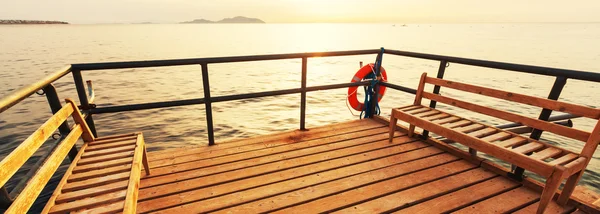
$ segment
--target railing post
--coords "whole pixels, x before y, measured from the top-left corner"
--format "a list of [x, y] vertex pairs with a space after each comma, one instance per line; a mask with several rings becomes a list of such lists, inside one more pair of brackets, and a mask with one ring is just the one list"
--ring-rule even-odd
[[[550, 92], [548, 96], [548, 99], [554, 100], [558, 100], [563, 89], [566, 83], [567, 79], [566, 77], [557, 77]], [[541, 112], [538, 118], [540, 120], [542, 120], [547, 121], [550, 117], [552, 110], [544, 108]], [[539, 140], [543, 132], [543, 130], [534, 129], [530, 135], [530, 138], [537, 140]], [[524, 169], [520, 167], [516, 167], [512, 176], [513, 176], [518, 179], [522, 179], [524, 171]]]
[[[79, 99], [82, 107], [81, 108], [85, 110], [89, 110], [91, 108], [90, 105], [86, 92], [85, 87], [83, 80], [82, 75], [80, 70], [75, 70], [75, 68], [72, 72], [73, 77]], [[90, 112], [86, 118], [86, 122], [92, 132], [92, 133], [95, 137], [99, 137], [96, 131], [95, 124], [91, 113]]]
[[[447, 65], [448, 62], [444, 60], [443, 59], [440, 63], [436, 77], [440, 79], [443, 79]], [[434, 94], [438, 94], [440, 93], [440, 89], [441, 87], [437, 85], [435, 85], [433, 91]], [[435, 100], [431, 100], [430, 103], [429, 107], [435, 109], [437, 103]], [[428, 138], [429, 132], [428, 130], [424, 130], [422, 134], [423, 138], [426, 139]]]
[[208, 71], [208, 67], [206, 63], [202, 63], [204, 64], [201, 64], [202, 69], [202, 73], [203, 87], [205, 104], [206, 116], [207, 127], [208, 135], [209, 146], [211, 146], [215, 144], [214, 135], [213, 120], [212, 115], [212, 102], [210, 93], [209, 76]]
[[301, 90], [302, 88], [301, 95], [300, 118], [300, 130], [302, 131], [306, 130], [305, 126], [306, 106], [306, 95], [307, 75], [307, 57], [302, 57], [302, 65]]
[[[53, 84], [49, 84], [43, 88], [43, 90], [45, 94], [50, 107], [53, 114], [57, 113], [62, 107], [62, 105], [59, 98], [56, 90]], [[70, 132], [71, 131], [67, 121], [65, 120], [59, 127], [58, 129], [60, 133], [62, 138], [66, 137]], [[74, 160], [77, 155], [78, 151], [76, 146], [73, 146], [69, 152], [69, 159]]]

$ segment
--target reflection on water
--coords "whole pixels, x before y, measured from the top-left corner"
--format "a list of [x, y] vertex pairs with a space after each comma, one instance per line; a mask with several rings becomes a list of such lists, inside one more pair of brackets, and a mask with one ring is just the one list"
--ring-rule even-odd
[[[600, 71], [600, 57], [594, 45], [600, 34], [600, 24], [478, 24], [412, 25], [400, 28], [384, 24], [301, 24], [234, 25], [79, 25], [57, 26], [0, 26], [0, 71], [1, 97], [69, 63], [139, 60], [322, 51], [387, 48], [538, 65], [593, 71]], [[171, 100], [199, 98], [203, 96], [202, 79], [199, 65], [91, 71], [83, 71], [84, 80], [93, 80], [96, 93], [97, 106], [107, 106]], [[207, 138], [204, 105], [189, 106], [95, 115], [96, 125], [100, 136], [143, 130], [151, 151], [185, 146], [204, 146]], [[215, 130], [217, 142], [298, 128], [300, 94], [213, 103]], [[294, 88], [300, 86], [301, 59], [219, 64], [209, 64], [211, 95], [216, 96]], [[543, 97], [547, 96], [554, 78], [450, 64], [445, 78]], [[33, 95], [0, 116], [0, 155], [5, 155], [21, 142], [51, 115], [44, 96]], [[373, 62], [375, 55], [315, 58], [308, 59], [308, 86], [349, 82], [358, 68], [358, 61]], [[355, 119], [345, 107], [346, 88], [327, 91], [309, 92], [307, 100], [307, 128]], [[415, 88], [421, 72], [437, 72], [438, 62], [385, 55], [382, 60], [391, 82]], [[560, 100], [599, 107], [598, 85], [569, 79]], [[442, 93], [537, 118], [540, 109], [444, 89]], [[381, 104], [384, 116], [388, 116], [390, 108], [411, 103], [414, 95], [388, 90]], [[600, 182], [600, 152], [597, 152], [582, 182], [588, 187]], [[76, 97], [72, 77], [68, 75], [55, 83], [61, 98]], [[470, 113], [463, 110], [441, 105], [442, 109], [492, 124], [501, 124], [505, 121]], [[549, 134], [544, 134], [545, 139], [575, 151], [580, 151], [584, 144]], [[595, 122], [587, 119], [575, 119], [575, 128], [590, 131]]]

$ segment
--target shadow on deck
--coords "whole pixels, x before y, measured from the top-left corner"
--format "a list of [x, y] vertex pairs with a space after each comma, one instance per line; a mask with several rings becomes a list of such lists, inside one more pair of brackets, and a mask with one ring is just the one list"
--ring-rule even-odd
[[[326, 212], [353, 213], [396, 212], [413, 213], [417, 212], [432, 213], [448, 212], [469, 213], [508, 212], [530, 213], [535, 212], [540, 195], [539, 191], [500, 175], [498, 171], [484, 168], [482, 162], [463, 159], [453, 153], [449, 153], [447, 146], [434, 145], [415, 138], [409, 138], [399, 130], [393, 142], [388, 142], [387, 124], [383, 121], [373, 120], [357, 120], [312, 129], [304, 132], [294, 131], [218, 144], [210, 147], [176, 149], [153, 152], [149, 154], [152, 175], [141, 178], [137, 212], [185, 213], [196, 212], [240, 213], [272, 212], [287, 213], [309, 213]], [[553, 202], [546, 211], [550, 213], [568, 213], [576, 210], [575, 206], [561, 207]]]

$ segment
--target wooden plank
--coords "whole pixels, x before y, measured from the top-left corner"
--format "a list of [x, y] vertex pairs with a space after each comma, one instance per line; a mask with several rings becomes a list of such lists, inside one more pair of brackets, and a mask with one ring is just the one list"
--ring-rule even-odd
[[130, 171], [132, 165], [128, 164], [127, 165], [112, 167], [107, 168], [98, 170], [73, 174], [69, 176], [68, 181], [70, 182], [74, 182], [98, 177], [103, 177], [108, 175], [115, 174], [123, 172]]
[[475, 131], [480, 130], [487, 127], [481, 124], [475, 123], [467, 126], [466, 126], [455, 129], [455, 130], [460, 132], [469, 133]]
[[474, 132], [468, 133], [469, 136], [476, 137], [478, 138], [487, 136], [498, 132], [499, 131], [495, 129], [490, 127], [487, 127], [487, 128], [480, 130]]
[[582, 106], [554, 100], [547, 99], [526, 95], [494, 89], [456, 82], [434, 78], [427, 78], [425, 82], [445, 87], [446, 87], [478, 94], [525, 104], [544, 108], [556, 111], [569, 113], [594, 119], [600, 119], [600, 110], [598, 109]]
[[64, 160], [68, 153], [75, 144], [81, 135], [83, 131], [80, 125], [76, 124], [72, 130], [44, 162], [35, 174], [28, 182], [24, 189], [21, 192], [15, 199], [10, 207], [5, 212], [6, 214], [27, 212], [37, 197], [41, 192], [56, 170]]
[[[153, 168], [153, 175], [145, 176], [142, 187], [157, 180], [153, 177], [163, 177], [169, 174], [178, 173], [179, 179], [192, 178], [201, 175], [207, 175], [207, 173], [214, 173], [221, 172], [266, 164], [275, 163], [275, 162], [298, 157], [340, 149], [349, 149], [358, 146], [362, 148], [370, 148], [369, 144], [376, 148], [384, 147], [389, 145], [379, 142], [387, 137], [387, 134], [381, 133], [381, 134], [358, 138], [352, 138], [345, 140], [341, 139], [337, 143], [333, 143], [322, 145], [318, 145], [325, 142], [316, 141], [299, 144], [300, 148], [287, 151], [284, 150], [277, 153], [269, 154], [270, 150], [261, 150], [256, 152], [239, 154], [194, 162], [190, 162], [173, 165], [168, 165], [164, 167]], [[261, 151], [266, 152], [265, 156], [261, 156]], [[301, 148], [304, 146], [310, 146], [307, 148]], [[402, 133], [400, 137], [405, 136]], [[173, 161], [178, 163], [178, 160]], [[373, 146], [373, 142], [376, 142]]]
[[116, 138], [112, 138], [101, 140], [97, 140], [100, 138], [96, 138], [96, 140], [92, 142], [90, 142], [90, 145], [98, 146], [106, 144], [110, 144], [112, 143], [126, 141], [130, 140], [134, 140], [137, 138], [130, 133], [125, 137]]
[[67, 183], [63, 188], [63, 192], [77, 191], [78, 190], [84, 189], [111, 183], [129, 179], [130, 173], [131, 172], [124, 172], [122, 173], [114, 174], [107, 176], [80, 181], [71, 183]]
[[442, 126], [453, 129], [455, 128], [464, 126], [472, 124], [474, 122], [464, 119], [461, 120], [456, 122], [444, 124]]
[[[341, 155], [337, 158], [327, 155], [319, 157], [322, 161], [307, 164], [305, 159], [292, 162], [281, 162], [277, 165], [281, 168], [275, 171], [264, 167], [256, 167], [210, 176], [203, 177], [171, 184], [140, 190], [140, 200], [138, 204], [138, 212], [146, 212], [185, 203], [192, 202], [212, 197], [236, 192], [240, 190], [272, 184], [277, 184], [276, 188], [271, 185], [266, 191], [281, 191], [297, 185], [304, 186], [305, 182], [314, 179], [306, 179], [307, 175], [319, 181], [323, 181], [329, 173], [334, 171], [333, 175], [350, 175], [372, 170], [441, 153], [439, 149], [428, 147], [420, 141], [374, 151], [357, 153], [349, 156]], [[151, 200], [145, 200], [141, 198], [154, 198]], [[293, 164], [298, 167], [289, 166], [288, 163]]]
[[434, 123], [442, 125], [446, 123], [450, 123], [458, 121], [462, 119], [463, 118], [455, 117], [457, 116], [452, 116], [450, 117], [438, 120], [432, 121]]
[[[367, 142], [381, 139], [382, 134], [389, 130], [385, 127], [361, 131], [306, 141], [302, 143], [288, 144], [280, 146], [270, 147], [265, 147], [265, 145], [256, 145], [256, 149], [249, 151], [236, 153], [228, 155], [213, 157], [210, 155], [185, 156], [171, 159], [172, 160], [163, 160], [150, 162], [154, 170], [156, 175], [165, 174], [165, 169], [161, 169], [161, 167], [175, 168], [182, 169], [186, 167], [183, 166], [192, 166], [192, 168], [186, 168], [187, 169], [191, 169], [237, 161], [259, 157], [278, 154], [286, 152], [294, 152], [309, 151], [312, 149], [319, 149], [332, 146], [332, 147], [341, 146], [351, 143], [360, 142], [364, 143]], [[347, 141], [352, 139], [357, 139], [349, 142]], [[206, 159], [207, 156], [212, 158]]]
[[535, 153], [529, 156], [532, 158], [540, 160], [544, 160], [548, 158], [554, 157], [562, 153], [562, 151], [558, 149], [549, 147], [541, 151]]
[[[361, 173], [388, 166], [418, 159], [432, 155], [431, 153], [423, 150], [414, 151], [356, 164], [340, 168], [331, 168], [327, 171], [322, 171], [304, 176], [270, 184], [265, 186], [264, 178], [260, 177], [256, 177], [251, 180], [247, 179], [239, 182], [233, 182], [207, 189], [203, 189], [176, 195], [176, 203], [182, 205], [159, 211], [162, 213], [179, 213], [183, 212], [192, 213], [203, 213], [212, 211], [218, 209], [252, 201], [283, 192], [294, 191], [307, 186], [317, 185], [326, 182]], [[257, 188], [240, 191], [232, 191], [232, 189], [239, 189], [240, 185], [247, 186], [252, 186]], [[155, 204], [162, 204], [163, 198], [151, 201], [147, 201]], [[211, 198], [200, 201], [198, 196]], [[139, 204], [140, 212], [147, 212], [141, 209], [143, 202]], [[264, 176], [271, 177], [280, 177], [276, 174]], [[318, 165], [328, 165], [331, 161], [324, 163]]]
[[94, 163], [82, 165], [77, 164], [79, 165], [72, 171], [75, 173], [87, 172], [95, 170], [103, 169], [116, 166], [121, 166], [129, 164], [131, 164], [132, 157], [127, 157], [125, 158], [124, 158], [113, 160], [98, 163]]
[[498, 133], [488, 136], [481, 138], [481, 140], [489, 142], [492, 142], [504, 140], [509, 138], [513, 136], [512, 135], [508, 133], [504, 132], [498, 132]]
[[516, 114], [479, 105], [458, 100], [451, 98], [438, 95], [426, 92], [423, 92], [423, 96], [428, 99], [433, 100], [444, 103], [461, 108], [477, 112], [498, 118], [514, 122], [520, 123], [526, 126], [532, 127], [538, 129], [547, 131], [567, 137], [585, 142], [589, 139], [590, 133], [583, 131], [560, 125], [545, 121], [534, 119]]
[[536, 151], [543, 148], [545, 146], [542, 144], [534, 142], [530, 142], [530, 143], [512, 149], [512, 151], [518, 153], [525, 154]]
[[117, 210], [116, 212], [121, 212], [122, 208], [124, 205], [124, 201], [118, 201], [120, 202], [116, 202], [105, 205], [88, 209], [80, 210], [72, 212], [70, 213], [77, 214], [92, 214], [105, 213], [109, 213], [114, 211]]
[[213, 146], [207, 147], [201, 147], [174, 149], [170, 149], [153, 153], [149, 156], [151, 165], [154, 165], [154, 161], [165, 159], [172, 159], [188, 155], [197, 156], [210, 156], [214, 154], [220, 155], [224, 153], [229, 154], [238, 153], [253, 150], [258, 147], [285, 145], [302, 142], [309, 140], [313, 140], [330, 136], [356, 132], [375, 128], [384, 127], [383, 124], [377, 122], [370, 119], [365, 119], [361, 120], [356, 120], [343, 123], [313, 128], [307, 131], [300, 131], [298, 130], [270, 135], [264, 135], [247, 139], [232, 141], [234, 142], [219, 143]]
[[425, 107], [421, 108], [407, 111], [404, 112], [411, 114], [417, 114], [430, 111], [430, 109]]
[[440, 119], [444, 119], [445, 118], [450, 117], [450, 115], [445, 113], [441, 113], [443, 114], [440, 114], [432, 116], [427, 117], [423, 117], [423, 119], [427, 120], [432, 121]]
[[120, 159], [133, 156], [134, 151], [125, 151], [127, 152], [122, 152], [108, 155], [102, 156], [93, 157], [89, 158], [81, 159], [78, 163], [83, 165], [88, 164], [95, 163], [112, 160], [116, 159]]
[[95, 138], [95, 141], [93, 142], [99, 143], [104, 142], [102, 141], [108, 140], [120, 138], [130, 138], [135, 139], [138, 137], [133, 133], [128, 133], [124, 134], [118, 134], [107, 136], [99, 137]]
[[[572, 206], [568, 205], [564, 207], [562, 207], [555, 202], [556, 201], [551, 201], [544, 212], [544, 214], [560, 214], [569, 213], [575, 211], [576, 208]], [[512, 213], [515, 214], [525, 214], [536, 213], [537, 210], [540, 202], [536, 202], [522, 209], [516, 211]]]
[[466, 206], [478, 201], [495, 195], [519, 186], [519, 184], [503, 177], [498, 177], [481, 183], [468, 187], [459, 190], [436, 198], [401, 210], [396, 213], [440, 213], [451, 212], [456, 209]]
[[[402, 206], [406, 207], [412, 205], [417, 204], [423, 201], [436, 198], [438, 196], [455, 191], [498, 176], [496, 174], [479, 168], [474, 169], [454, 175], [445, 177], [441, 179], [410, 188], [402, 190], [398, 192], [394, 192], [381, 197], [382, 193], [378, 194], [378, 197], [373, 197], [358, 204], [344, 204], [352, 206], [344, 206], [342, 210], [336, 209], [338, 213], [382, 213]], [[291, 208], [296, 213], [301, 212], [302, 211]], [[349, 195], [346, 197], [354, 197]]]
[[66, 203], [58, 204], [52, 207], [49, 214], [60, 213], [65, 213], [82, 209], [98, 206], [105, 204], [108, 204], [124, 200], [126, 194], [126, 190], [116, 192], [93, 197], [86, 198], [84, 199]]
[[396, 109], [404, 111], [412, 110], [413, 109], [420, 108], [423, 106], [419, 105], [407, 105], [409, 106], [399, 107], [401, 108], [396, 108]]
[[135, 153], [133, 158], [132, 167], [125, 199], [125, 204], [123, 209], [123, 213], [131, 214], [136, 213], [138, 194], [140, 183], [141, 172], [142, 166], [142, 160], [144, 149], [144, 145], [145, 145], [144, 141], [143, 134], [139, 133], [137, 138], [136, 147]]
[[81, 156], [84, 152], [88, 144], [84, 143], [80, 149], [76, 157], [72, 161], [72, 162], [69, 167], [65, 172], [63, 176], [50, 197], [43, 210], [42, 213], [48, 213], [51, 207], [55, 205], [58, 202], [57, 199], [61, 194], [62, 192], [62, 187], [66, 184], [68, 180], [67, 180], [70, 175], [72, 175], [72, 171], [76, 165], [76, 163], [80, 160]]
[[69, 105], [66, 105], [50, 118], [39, 128], [9, 154], [0, 161], [0, 186], [4, 186], [6, 183], [41, 146], [68, 117], [73, 112], [73, 108]]
[[548, 164], [553, 166], [556, 165], [562, 165], [567, 163], [578, 158], [578, 155], [570, 153], [563, 156], [549, 162], [548, 163]]
[[100, 150], [105, 149], [122, 147], [123, 146], [128, 146], [136, 143], [136, 140], [134, 139], [131, 140], [119, 141], [111, 143], [102, 144], [98, 145], [92, 145], [88, 147], [88, 152]]
[[115, 148], [111, 149], [100, 150], [98, 151], [87, 152], [83, 154], [82, 158], [88, 158], [101, 156], [113, 154], [123, 152], [130, 151], [134, 150], [135, 146], [136, 145], [131, 145], [131, 146]]
[[[457, 161], [437, 166], [436, 165], [445, 160], [450, 161], [457, 157], [447, 154], [441, 154], [436, 156], [426, 158], [382, 169], [383, 175], [372, 173], [367, 173], [320, 185], [307, 187], [299, 190], [283, 194], [244, 204], [227, 209], [217, 211], [216, 213], [271, 213], [278, 209], [289, 207], [289, 208], [277, 211], [280, 213], [293, 213], [299, 211], [305, 211], [302, 213], [317, 213], [322, 212], [370, 198], [381, 194], [415, 186], [440, 178], [471, 169], [477, 167], [465, 161]], [[425, 168], [425, 170], [415, 172], [414, 169]], [[400, 175], [400, 176], [389, 179], [384, 178]], [[435, 166], [431, 169], [426, 167]], [[450, 159], [447, 157], [455, 157]]]
[[553, 168], [549, 165], [539, 160], [532, 159], [525, 155], [513, 152], [497, 145], [488, 143], [479, 139], [441, 126], [412, 116], [398, 111], [394, 111], [394, 117], [431, 131], [432, 132], [440, 135], [474, 149], [488, 154], [497, 158], [514, 164], [539, 174], [545, 177], [551, 176]]
[[540, 196], [539, 193], [529, 189], [525, 187], [519, 187], [519, 188], [512, 190], [488, 199], [464, 208], [453, 213], [459, 214], [476, 213], [508, 213], [521, 207], [523, 207], [538, 200]]
[[415, 114], [415, 116], [420, 117], [426, 117], [435, 115], [440, 114], [440, 112], [433, 109], [430, 109], [429, 111], [417, 114]]
[[511, 138], [498, 143], [495, 143], [499, 146], [505, 148], [509, 147], [518, 146], [529, 141], [527, 138], [521, 137], [520, 136], [516, 136], [516, 137]]
[[128, 185], [129, 181], [127, 180], [117, 182], [108, 184], [84, 189], [77, 191], [61, 193], [56, 199], [56, 203], [63, 203], [76, 200], [80, 200], [85, 198], [98, 196], [114, 192], [127, 190]]
[[[177, 186], [179, 183], [194, 182], [193, 178], [203, 179], [204, 176], [218, 176], [218, 173], [234, 174], [234, 177], [242, 176], [242, 174], [236, 174], [231, 170], [244, 170], [253, 169], [257, 172], [267, 172], [285, 169], [281, 166], [290, 167], [301, 166], [302, 164], [313, 163], [319, 161], [341, 157], [348, 155], [358, 154], [362, 152], [370, 151], [396, 145], [402, 145], [413, 141], [406, 137], [396, 138], [393, 144], [383, 142], [384, 138], [374, 143], [365, 144], [339, 149], [326, 150], [312, 154], [307, 154], [299, 156], [295, 158], [288, 158], [284, 155], [280, 156], [279, 160], [265, 162], [260, 161], [265, 157], [259, 159], [242, 161], [228, 164], [224, 164], [206, 168], [201, 168], [196, 170], [156, 177], [146, 177], [142, 179], [141, 184], [142, 189], [160, 185], [172, 192], [175, 188], [168, 188], [168, 186]], [[154, 175], [158, 175], [157, 169], [153, 168]], [[402, 147], [409, 148], [413, 148], [412, 145]], [[143, 190], [142, 193], [144, 193], [151, 190]], [[422, 147], [427, 145], [420, 144]], [[193, 180], [185, 181], [189, 179]]]

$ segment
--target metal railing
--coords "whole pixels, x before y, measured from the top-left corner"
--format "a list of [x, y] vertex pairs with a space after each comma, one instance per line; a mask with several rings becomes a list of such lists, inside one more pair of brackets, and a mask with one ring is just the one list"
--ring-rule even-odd
[[[369, 85], [368, 81], [349, 83], [344, 83], [307, 87], [307, 68], [308, 58], [376, 54], [380, 53], [380, 49], [365, 50], [282, 54], [243, 56], [159, 60], [141, 61], [116, 62], [72, 64], [32, 84], [22, 88], [8, 96], [0, 99], [0, 114], [15, 105], [39, 90], [43, 90], [53, 113], [62, 107], [60, 100], [52, 83], [66, 75], [72, 73], [81, 107], [86, 113], [86, 120], [93, 133], [97, 136], [93, 115], [98, 114], [179, 106], [205, 104], [208, 139], [208, 145], [215, 145], [212, 112], [212, 103], [280, 95], [295, 94], [301, 93], [300, 104], [300, 130], [305, 130], [306, 98], [307, 92]], [[94, 94], [89, 81], [87, 94], [82, 73], [84, 71], [116, 69], [173, 66], [181, 66], [183, 65], [200, 65], [202, 76], [204, 92], [204, 98], [165, 101], [101, 107], [96, 107], [93, 101]], [[220, 96], [211, 96], [209, 74], [209, 64], [273, 60], [280, 60], [282, 59], [302, 59], [301, 76], [301, 83], [299, 88]], [[556, 79], [547, 99], [557, 100], [568, 78], [596, 82], [600, 82], [600, 73], [543, 67], [491, 61], [418, 53], [395, 50], [385, 50], [383, 54], [431, 60], [440, 62], [436, 77], [443, 78], [446, 71], [447, 64], [452, 63], [541, 75], [554, 76]], [[388, 82], [380, 82], [381, 85], [403, 92], [415, 94], [417, 90]], [[552, 110], [542, 109], [538, 119], [548, 120]], [[530, 137], [537, 140], [542, 135], [542, 130], [534, 130]], [[66, 122], [59, 129], [61, 133], [67, 133], [71, 130]], [[515, 171], [515, 177], [522, 177], [523, 170], [518, 167]], [[72, 159], [77, 152], [75, 146], [69, 155]], [[435, 86], [433, 92], [439, 94], [440, 86]], [[435, 108], [436, 102], [431, 100], [430, 107]], [[424, 131], [423, 136], [428, 137], [428, 132]], [[371, 118], [374, 115], [366, 115]]]

